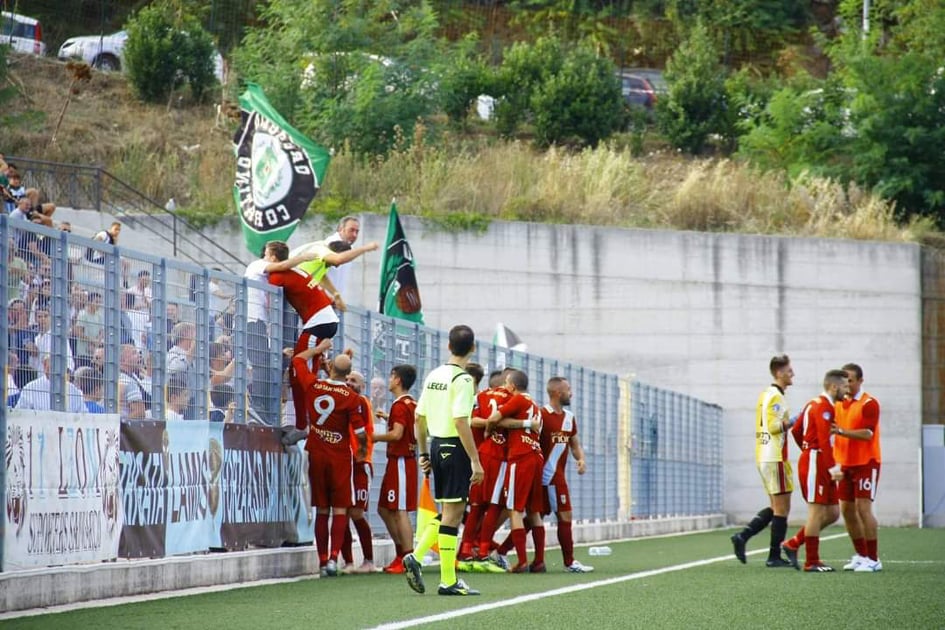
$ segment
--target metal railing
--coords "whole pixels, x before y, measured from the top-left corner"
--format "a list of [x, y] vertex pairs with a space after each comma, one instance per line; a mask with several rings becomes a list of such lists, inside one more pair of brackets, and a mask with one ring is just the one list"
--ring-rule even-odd
[[228, 271], [239, 274], [250, 260], [241, 257], [208, 237], [182, 217], [162, 206], [102, 167], [50, 162], [9, 155], [7, 161], [16, 165], [26, 188], [38, 188], [48, 200], [59, 206], [107, 212], [131, 227], [141, 229], [167, 242], [174, 258], [183, 258], [202, 266], [219, 266]]

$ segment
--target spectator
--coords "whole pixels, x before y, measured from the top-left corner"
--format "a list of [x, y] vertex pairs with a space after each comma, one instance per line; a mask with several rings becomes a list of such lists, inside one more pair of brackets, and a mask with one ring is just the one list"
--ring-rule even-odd
[[148, 327], [149, 311], [144, 308], [140, 299], [129, 290], [122, 295], [122, 315], [127, 318], [129, 341], [140, 351], [145, 352], [147, 348]]
[[8, 360], [6, 374], [6, 404], [8, 408], [14, 408], [19, 400], [20, 390], [16, 383], [14, 376], [18, 370], [19, 364], [19, 360], [16, 352], [10, 350], [8, 353]]
[[216, 422], [233, 423], [236, 403], [235, 402], [235, 392], [231, 385], [224, 383], [212, 387], [210, 394], [210, 398], [212, 407], [209, 413], [209, 418], [211, 422]]
[[[42, 361], [42, 374], [28, 383], [22, 389], [15, 409], [23, 409], [43, 411], [52, 411], [51, 399], [50, 358], [47, 354]], [[82, 393], [74, 384], [66, 380], [66, 412], [81, 413], [86, 411]]]
[[89, 366], [84, 366], [77, 369], [74, 376], [74, 379], [78, 387], [82, 391], [85, 406], [89, 413], [100, 414], [107, 413], [102, 403], [104, 384], [103, 376], [101, 372]]
[[[111, 245], [116, 245], [122, 228], [122, 224], [116, 221], [110, 224], [108, 229], [100, 231], [93, 236], [93, 240], [99, 241]], [[105, 258], [105, 254], [89, 247], [86, 252], [86, 260], [96, 264], [104, 264]]]
[[119, 412], [122, 420], [135, 419], [143, 419], [146, 415], [145, 395], [150, 396], [138, 379], [137, 373], [140, 360], [140, 355], [132, 344], [122, 344], [120, 351], [118, 393]]
[[12, 213], [16, 208], [18, 201], [26, 195], [26, 188], [22, 185], [21, 176], [13, 165], [9, 165], [9, 170], [7, 174], [8, 182], [6, 186], [6, 194], [3, 196], [7, 214]]
[[194, 324], [187, 322], [179, 322], [171, 332], [171, 339], [172, 347], [168, 350], [166, 358], [166, 371], [169, 376], [185, 373], [189, 371], [193, 362], [193, 356], [196, 349], [196, 328]]
[[[42, 369], [43, 362], [50, 358], [54, 349], [53, 346], [53, 334], [51, 330], [51, 319], [49, 311], [45, 307], [41, 307], [36, 310], [35, 314], [37, 323], [37, 333], [33, 340], [34, 348], [31, 352], [31, 367], [38, 372]], [[66, 362], [67, 370], [71, 373], [75, 368], [75, 364], [71, 349], [67, 343], [66, 346], [67, 351]]]
[[7, 281], [8, 299], [25, 298], [27, 292], [30, 275], [29, 266], [26, 261], [19, 257], [14, 240], [10, 238], [10, 247], [8, 248], [7, 269]]
[[[359, 219], [353, 216], [345, 216], [340, 221], [336, 231], [325, 239], [326, 246], [336, 242], [344, 243], [352, 247], [357, 240], [360, 230], [360, 223]], [[346, 265], [340, 265], [328, 268], [328, 276], [338, 292], [343, 295], [347, 295], [346, 290], [350, 268]]]
[[105, 364], [105, 350], [104, 346], [99, 346], [94, 351], [91, 358], [91, 367], [98, 370], [104, 374]]
[[149, 270], [140, 270], [137, 275], [137, 283], [129, 289], [129, 293], [134, 297], [133, 309], [140, 310], [149, 313], [152, 299], [151, 276]]
[[185, 419], [185, 413], [190, 403], [191, 395], [185, 374], [175, 374], [170, 377], [167, 390], [168, 394], [167, 408], [165, 414], [165, 419], [169, 421], [181, 421]]
[[[166, 308], [166, 332], [167, 336], [166, 349], [170, 349], [173, 345], [171, 334], [174, 328], [180, 321], [179, 305], [174, 302], [168, 302]], [[152, 329], [154, 324], [152, 321]]]
[[232, 379], [235, 368], [235, 361], [227, 347], [224, 343], [216, 342], [212, 342], [209, 347], [210, 381], [211, 387], [229, 383]]
[[19, 366], [14, 373], [14, 379], [18, 387], [22, 388], [28, 382], [36, 378], [38, 373], [29, 366], [30, 354], [30, 348], [35, 347], [34, 342], [36, 334], [36, 329], [30, 326], [28, 313], [24, 299], [13, 299], [8, 304], [8, 349], [17, 355]]
[[90, 364], [93, 352], [104, 342], [105, 332], [105, 316], [104, 311], [101, 307], [102, 303], [102, 295], [97, 292], [91, 292], [85, 307], [76, 318], [74, 329], [77, 344], [76, 353], [83, 364]]
[[[231, 301], [235, 295], [232, 286], [217, 278], [211, 276], [209, 282], [210, 304], [210, 309], [212, 313], [217, 314], [222, 313], [228, 310]], [[221, 271], [220, 268], [214, 267], [213, 271]]]

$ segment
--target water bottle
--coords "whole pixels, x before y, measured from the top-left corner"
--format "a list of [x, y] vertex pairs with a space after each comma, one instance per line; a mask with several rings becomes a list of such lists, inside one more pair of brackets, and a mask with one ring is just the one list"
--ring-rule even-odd
[[612, 549], [608, 546], [595, 546], [589, 548], [588, 552], [590, 556], [608, 556], [612, 554]]

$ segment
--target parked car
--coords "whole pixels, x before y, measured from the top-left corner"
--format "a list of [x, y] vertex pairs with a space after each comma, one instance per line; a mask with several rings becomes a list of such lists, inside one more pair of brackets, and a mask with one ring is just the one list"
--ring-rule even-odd
[[[74, 59], [81, 59], [93, 67], [106, 71], [119, 71], [123, 69], [123, 51], [129, 35], [123, 30], [107, 35], [78, 36], [67, 39], [61, 46], [58, 52], [58, 58], [63, 60]], [[214, 72], [217, 79], [222, 82], [224, 65], [222, 56], [217, 52], [214, 52]]]
[[122, 67], [122, 53], [127, 40], [127, 31], [119, 31], [108, 35], [79, 36], [67, 39], [61, 46], [57, 55], [59, 59], [81, 59], [93, 67], [107, 71], [119, 71]]
[[651, 111], [654, 107], [659, 97], [669, 91], [661, 70], [641, 68], [628, 68], [620, 70], [618, 74], [622, 83], [622, 93], [628, 104], [641, 107]]
[[3, 11], [0, 14], [0, 44], [9, 45], [14, 51], [42, 56], [46, 51], [46, 46], [42, 39], [42, 27], [39, 21], [34, 18], [15, 13]]

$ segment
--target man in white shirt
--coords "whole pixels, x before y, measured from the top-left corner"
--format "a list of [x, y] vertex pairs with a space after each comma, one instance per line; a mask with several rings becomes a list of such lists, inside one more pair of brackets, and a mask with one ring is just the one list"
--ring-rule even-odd
[[[43, 358], [42, 366], [43, 370], [42, 375], [26, 384], [22, 389], [16, 407], [18, 409], [24, 409], [44, 411], [52, 411], [51, 398], [51, 382], [49, 377], [50, 365], [50, 358], [48, 354]], [[81, 413], [86, 411], [83, 394], [75, 384], [66, 380], [65, 394], [66, 398], [65, 410], [70, 412]]]
[[[49, 358], [52, 351], [53, 335], [50, 329], [51, 322], [51, 318], [47, 309], [43, 307], [38, 307], [35, 313], [38, 331], [34, 339], [34, 344], [36, 348], [36, 353], [31, 359], [31, 367], [38, 372], [42, 371], [43, 361]], [[75, 368], [74, 360], [70, 346], [67, 342], [66, 347], [67, 352], [66, 363], [67, 368], [71, 373]]]
[[[325, 243], [329, 244], [333, 242], [344, 242], [353, 247], [359, 235], [360, 229], [360, 223], [359, 219], [353, 216], [346, 216], [340, 220], [336, 231], [325, 239]], [[343, 296], [347, 296], [346, 290], [350, 271], [350, 266], [342, 264], [338, 266], [328, 268], [327, 274], [330, 280], [338, 292]]]

